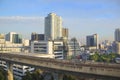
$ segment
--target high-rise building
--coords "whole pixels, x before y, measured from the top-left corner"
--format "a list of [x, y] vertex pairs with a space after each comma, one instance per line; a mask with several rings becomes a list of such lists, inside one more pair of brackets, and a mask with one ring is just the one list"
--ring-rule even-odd
[[115, 30], [115, 41], [116, 41], [120, 42], [120, 29], [119, 28]]
[[68, 38], [68, 35], [69, 33], [67, 28], [62, 28], [62, 35], [63, 39], [64, 37]]
[[94, 35], [90, 35], [86, 37], [87, 42], [86, 40], [87, 47], [92, 47], [90, 48], [95, 47], [93, 48], [98, 49], [98, 35], [96, 34], [92, 34]]
[[12, 43], [22, 43], [22, 35], [20, 34], [18, 34], [14, 32], [8, 32], [10, 33], [6, 34], [6, 41], [10, 41]]
[[31, 36], [31, 41], [40, 41], [44, 40], [44, 34], [42, 34], [32, 33]]
[[50, 13], [50, 15], [49, 13], [47, 17], [45, 17], [45, 40], [59, 40], [62, 36], [62, 20], [60, 16], [58, 16], [54, 13]]

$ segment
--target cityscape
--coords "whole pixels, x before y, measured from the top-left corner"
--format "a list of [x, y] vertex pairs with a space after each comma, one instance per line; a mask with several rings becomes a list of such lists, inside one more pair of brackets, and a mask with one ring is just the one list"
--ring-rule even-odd
[[[90, 28], [89, 28], [82, 25], [84, 27], [75, 27], [77, 23], [80, 23], [75, 20], [67, 20], [70, 19], [77, 19], [77, 14], [71, 16], [71, 13], [67, 15], [58, 11], [57, 12], [57, 8], [61, 7], [62, 9], [63, 7], [58, 4], [59, 7], [58, 7], [51, 9], [51, 11], [45, 11], [42, 15], [47, 15], [44, 17], [23, 17], [21, 16], [31, 15], [29, 14], [37, 16], [39, 13], [33, 14], [23, 13], [26, 15], [23, 15], [17, 16], [13, 14], [16, 13], [17, 14], [21, 12], [17, 11], [19, 12], [8, 13], [13, 15], [15, 16], [7, 15], [9, 14], [5, 15], [6, 11], [3, 11], [3, 13], [0, 13], [0, 25], [2, 29], [0, 31], [0, 80], [120, 80], [120, 34], [119, 21], [114, 22], [101, 22], [102, 21], [96, 19], [95, 22], [96, 22], [100, 21], [99, 26], [104, 25], [103, 26], [108, 24], [111, 25], [110, 28], [107, 29], [103, 27], [99, 28], [92, 28], [98, 23], [94, 23], [94, 25], [91, 25], [94, 20], [92, 20], [89, 16], [88, 18], [79, 16], [79, 18], [82, 18], [84, 23], [84, 20], [88, 20], [91, 19], [91, 23], [89, 24], [85, 22], [87, 26], [94, 26]], [[110, 7], [111, 6], [113, 10], [117, 10], [119, 8], [117, 2], [120, 2], [117, 0], [110, 0], [109, 4], [107, 0], [104, 1], [106, 2], [101, 1], [97, 1], [91, 0], [91, 2], [87, 1], [89, 0], [84, 1], [80, 1], [83, 4], [79, 4], [79, 1], [74, 2], [72, 0], [68, 3], [75, 6], [74, 9], [77, 4], [78, 8], [83, 9], [78, 5], [86, 6], [87, 10], [91, 9], [92, 11], [92, 5], [97, 8], [95, 10], [100, 9], [98, 8], [103, 9], [106, 5]], [[34, 3], [32, 0], [28, 3], [32, 5], [32, 7], [31, 8], [28, 4], [26, 10], [29, 6], [31, 9], [35, 6], [39, 7], [38, 6], [38, 4], [41, 4], [41, 6], [48, 4], [53, 4], [49, 0], [43, 1], [36, 0]], [[111, 15], [105, 13], [104, 18], [111, 19], [118, 20], [117, 17], [119, 18], [120, 17], [116, 12], [110, 12], [112, 10], [109, 11]], [[65, 5], [66, 1], [59, 1], [54, 0], [53, 3], [54, 7], [58, 1], [62, 6], [64, 2]], [[14, 6], [18, 3], [18, 6], [21, 6], [21, 2], [15, 3], [17, 2], [13, 0], [9, 3], [11, 4], [17, 3], [16, 4]], [[28, 1], [25, 1], [21, 0], [25, 3], [23, 3], [23, 7], [25, 7]], [[4, 3], [5, 5], [8, 4], [6, 0], [4, 1], [0, 1]], [[0, 3], [1, 4], [0, 9], [5, 6]], [[103, 15], [102, 14], [102, 19], [100, 15], [99, 17], [103, 20]], [[89, 15], [93, 16], [91, 12], [90, 14], [86, 13]], [[33, 27], [31, 26], [38, 26], [37, 27], [39, 28]], [[68, 19], [65, 18], [69, 16], [68, 15], [70, 15]], [[7, 26], [10, 24], [11, 28]], [[30, 27], [25, 26], [29, 24]], [[69, 8], [65, 7], [65, 10]], [[102, 38], [101, 35], [105, 35]], [[68, 4], [65, 6], [69, 6], [71, 8]], [[66, 23], [68, 24], [69, 22], [69, 27]], [[81, 23], [83, 22], [80, 19]], [[81, 40], [80, 36], [82, 36]], [[32, 11], [34, 12], [34, 10], [31, 10]], [[116, 22], [116, 25], [112, 25], [115, 24]], [[42, 1], [43, 5], [41, 3]], [[78, 13], [80, 13], [79, 10]], [[83, 13], [80, 14], [83, 15]], [[79, 36], [77, 35], [80, 34]]]

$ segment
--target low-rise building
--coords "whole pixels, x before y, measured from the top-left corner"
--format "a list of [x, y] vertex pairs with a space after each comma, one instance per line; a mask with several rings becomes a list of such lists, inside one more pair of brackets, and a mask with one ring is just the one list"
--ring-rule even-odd
[[63, 41], [55, 41], [52, 40], [48, 41], [35, 41], [31, 42], [31, 53], [45, 54], [50, 54], [48, 55], [54, 56], [55, 59], [63, 59]]
[[[32, 72], [36, 69], [35, 68], [28, 66], [23, 65], [13, 64], [13, 74], [15, 79], [18, 80], [22, 80], [22, 76], [24, 76], [25, 75], [27, 71]], [[7, 66], [5, 61], [0, 61], [0, 66], [1, 66], [6, 70], [7, 70]]]
[[8, 41], [2, 40], [0, 38], [0, 52], [21, 52], [21, 50], [23, 46], [23, 44], [18, 44], [12, 43]]

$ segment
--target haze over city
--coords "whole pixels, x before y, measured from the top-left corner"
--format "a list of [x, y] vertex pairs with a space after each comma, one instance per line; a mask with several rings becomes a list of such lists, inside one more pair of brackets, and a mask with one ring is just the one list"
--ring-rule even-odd
[[0, 0], [0, 80], [120, 80], [120, 0]]
[[63, 23], [63, 27], [65, 27], [69, 29], [69, 36], [72, 37], [76, 37], [83, 42], [87, 35], [90, 35], [96, 33], [99, 35], [101, 41], [106, 39], [109, 40], [114, 40], [114, 30], [120, 26], [120, 1], [118, 0], [83, 0], [60, 0], [61, 1], [55, 0], [13, 0], [0, 0], [0, 28], [1, 26], [0, 32], [3, 33], [7, 33], [13, 31], [13, 32], [17, 32], [23, 34], [26, 38], [30, 38], [30, 34], [33, 32], [44, 33], [44, 17], [47, 16], [48, 13], [53, 12], [62, 17]]

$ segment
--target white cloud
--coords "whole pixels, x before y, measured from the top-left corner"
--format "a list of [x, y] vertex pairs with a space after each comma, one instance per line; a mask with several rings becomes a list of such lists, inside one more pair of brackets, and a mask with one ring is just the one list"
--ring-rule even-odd
[[0, 27], [2, 25], [6, 25], [6, 24], [10, 25], [23, 24], [38, 24], [43, 25], [44, 17], [33, 17], [19, 16], [6, 16], [4, 17], [0, 16]]
[[44, 17], [30, 17], [18, 16], [10, 16], [4, 17], [0, 16], [0, 20], [6, 19], [13, 20], [37, 20], [44, 19]]

